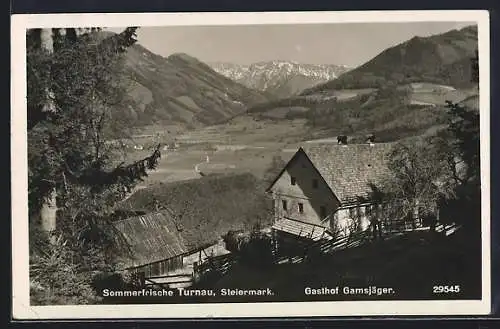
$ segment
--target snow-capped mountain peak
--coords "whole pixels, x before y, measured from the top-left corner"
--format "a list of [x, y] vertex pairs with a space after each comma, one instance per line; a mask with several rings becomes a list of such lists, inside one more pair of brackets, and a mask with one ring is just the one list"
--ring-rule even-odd
[[[281, 95], [277, 96], [284, 96], [288, 93], [294, 94], [302, 89], [337, 78], [341, 74], [349, 70], [346, 66], [326, 64], [302, 64], [294, 61], [282, 60], [257, 62], [249, 65], [242, 65], [230, 63], [210, 63], [211, 67], [220, 74], [254, 89], [271, 92], [278, 90]], [[294, 81], [293, 86], [288, 86], [292, 81]]]

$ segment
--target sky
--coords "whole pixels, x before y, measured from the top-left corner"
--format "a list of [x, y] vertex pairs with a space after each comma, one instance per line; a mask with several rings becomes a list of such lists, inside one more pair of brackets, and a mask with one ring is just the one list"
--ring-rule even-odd
[[[461, 28], [473, 24], [468, 22], [405, 22], [403, 23], [345, 23], [323, 24], [263, 25], [209, 26], [188, 26], [142, 27], [138, 30], [138, 43], [155, 53], [166, 57], [174, 53], [185, 53], [205, 62], [227, 62], [239, 64], [249, 64], [261, 61], [276, 60], [287, 60], [311, 64], [334, 64], [355, 67], [364, 63], [374, 57], [385, 49], [417, 36], [427, 36]], [[121, 28], [113, 28], [114, 32]]]

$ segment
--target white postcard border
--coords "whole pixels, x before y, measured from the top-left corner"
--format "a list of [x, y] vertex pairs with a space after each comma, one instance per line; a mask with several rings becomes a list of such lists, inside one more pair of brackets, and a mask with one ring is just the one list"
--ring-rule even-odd
[[[13, 318], [18, 319], [163, 318], [216, 318], [239, 317], [298, 317], [321, 316], [392, 316], [485, 315], [491, 313], [490, 216], [490, 139], [489, 131], [490, 93], [489, 73], [490, 62], [489, 12], [483, 11], [446, 10], [440, 11], [291, 12], [241, 13], [148, 13], [132, 14], [124, 13], [102, 14], [34, 14], [12, 15], [11, 20], [11, 142], [12, 202], [12, 296]], [[38, 306], [29, 306], [29, 245], [27, 200], [28, 192], [26, 89], [26, 29], [50, 27], [87, 27], [162, 26], [290, 24], [385, 22], [416, 22], [420, 21], [454, 21], [477, 22], [480, 78], [480, 123], [482, 198], [482, 300], [380, 301], [285, 302], [262, 303], [178, 304], [118, 305]]]

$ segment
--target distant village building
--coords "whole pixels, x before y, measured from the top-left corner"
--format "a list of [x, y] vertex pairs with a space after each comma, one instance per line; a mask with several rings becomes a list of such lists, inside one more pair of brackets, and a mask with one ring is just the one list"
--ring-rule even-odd
[[391, 229], [390, 225], [396, 225], [396, 223], [388, 223], [382, 214], [384, 205], [378, 203], [373, 197], [373, 186], [377, 186], [389, 172], [387, 164], [387, 155], [392, 147], [392, 143], [373, 143], [374, 137], [370, 135], [365, 144], [347, 144], [345, 136], [339, 136], [339, 143], [330, 143], [312, 144], [300, 148], [277, 176], [267, 190], [272, 196], [274, 200], [274, 218], [273, 229], [279, 234], [284, 236], [317, 240], [337, 238], [348, 234], [353, 231], [363, 231], [368, 229], [373, 220], [378, 220], [384, 225], [385, 229]]
[[175, 151], [179, 148], [179, 144], [176, 142], [168, 142], [168, 144], [167, 142], [165, 146], [164, 144], [163, 150], [168, 151]]

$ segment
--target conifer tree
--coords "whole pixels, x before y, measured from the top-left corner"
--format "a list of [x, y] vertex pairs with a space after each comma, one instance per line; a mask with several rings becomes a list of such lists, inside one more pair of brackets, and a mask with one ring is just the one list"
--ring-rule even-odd
[[[134, 105], [128, 101], [125, 85], [126, 77], [123, 69], [125, 52], [136, 42], [136, 27], [128, 27], [118, 34], [110, 34], [95, 28], [77, 29], [32, 29], [27, 32], [27, 84], [28, 152], [29, 186], [28, 197], [30, 217], [30, 251], [32, 258], [33, 277], [47, 285], [56, 276], [58, 270], [71, 268], [70, 273], [79, 274], [113, 270], [114, 251], [121, 247], [119, 237], [114, 232], [109, 219], [115, 203], [120, 200], [140, 181], [147, 175], [147, 170], [155, 169], [161, 156], [159, 144], [146, 158], [128, 164], [116, 162], [116, 149], [107, 141], [118, 120], [119, 109]], [[46, 221], [40, 231], [40, 217]], [[74, 293], [59, 287], [63, 294]], [[54, 238], [49, 244], [46, 233]], [[91, 280], [88, 274], [84, 280]]]

